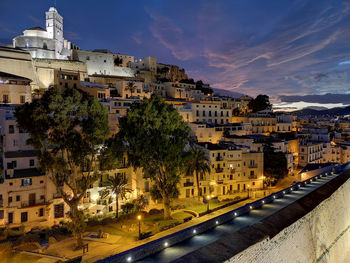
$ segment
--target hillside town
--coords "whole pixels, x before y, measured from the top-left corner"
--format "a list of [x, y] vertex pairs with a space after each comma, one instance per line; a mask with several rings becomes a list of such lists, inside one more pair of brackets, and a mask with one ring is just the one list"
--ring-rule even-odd
[[[293, 113], [273, 111], [267, 95], [233, 97], [222, 95], [201, 80], [193, 80], [182, 67], [158, 61], [156, 57], [150, 56], [139, 59], [130, 54], [121, 54], [104, 49], [84, 50], [64, 38], [64, 28], [63, 19], [56, 8], [50, 7], [46, 14], [46, 24], [24, 30], [22, 35], [13, 37], [13, 46], [0, 46], [0, 95], [1, 167], [0, 190], [0, 229], [15, 229], [21, 227], [28, 231], [35, 227], [53, 227], [70, 218], [70, 208], [49, 173], [45, 171], [38, 158], [40, 152], [26, 141], [31, 138], [29, 133], [19, 127], [16, 118], [16, 108], [42, 98], [49, 88], [57, 87], [63, 90], [77, 90], [88, 97], [97, 99], [108, 111], [109, 139], [120, 132], [123, 120], [133, 107], [156, 96], [177, 111], [190, 131], [190, 140], [186, 147], [200, 150], [208, 161], [209, 168], [190, 173], [183, 172], [177, 184], [179, 200], [196, 200], [206, 204], [211, 199], [222, 201], [261, 197], [271, 193], [284, 179], [289, 178], [287, 184], [303, 181], [315, 175], [313, 171], [350, 162], [350, 116], [298, 116]], [[89, 186], [78, 206], [89, 218], [104, 218], [124, 213], [129, 204], [142, 201], [144, 210], [161, 209], [163, 204], [152, 195], [154, 181], [139, 167], [134, 167], [124, 152], [116, 167], [111, 168]], [[126, 194], [115, 194], [108, 183], [111, 177], [122, 177], [125, 181]]]

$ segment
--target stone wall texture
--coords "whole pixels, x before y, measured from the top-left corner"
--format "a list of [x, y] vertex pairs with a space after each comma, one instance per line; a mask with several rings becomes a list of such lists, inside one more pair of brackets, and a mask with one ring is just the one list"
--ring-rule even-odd
[[225, 262], [257, 262], [261, 263], [286, 262], [318, 262], [341, 263], [350, 262], [350, 180], [347, 180], [344, 184], [339, 187], [331, 196], [322, 202], [310, 212], [271, 238], [266, 238], [237, 254]]

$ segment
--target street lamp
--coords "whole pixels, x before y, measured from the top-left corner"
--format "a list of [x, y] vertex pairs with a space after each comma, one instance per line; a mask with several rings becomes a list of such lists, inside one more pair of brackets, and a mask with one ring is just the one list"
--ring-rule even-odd
[[209, 195], [207, 195], [207, 213], [209, 213], [209, 202], [211, 198], [211, 196]]
[[137, 219], [139, 223], [139, 238], [137, 239], [141, 240], [141, 220], [142, 218], [140, 214], [139, 216], [138, 214]]

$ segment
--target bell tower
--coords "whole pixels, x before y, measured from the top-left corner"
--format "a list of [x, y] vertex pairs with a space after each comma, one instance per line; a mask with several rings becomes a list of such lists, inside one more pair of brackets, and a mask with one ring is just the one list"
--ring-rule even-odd
[[63, 19], [61, 15], [57, 12], [56, 8], [52, 7], [50, 7], [49, 11], [46, 12], [46, 30], [48, 34], [48, 37], [55, 40], [56, 44], [55, 45], [55, 58], [59, 58], [64, 45], [63, 30]]

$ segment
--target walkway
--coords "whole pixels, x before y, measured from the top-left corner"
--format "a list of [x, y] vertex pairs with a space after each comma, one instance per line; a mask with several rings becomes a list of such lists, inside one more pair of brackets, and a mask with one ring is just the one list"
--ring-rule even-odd
[[277, 199], [273, 202], [265, 205], [261, 208], [252, 210], [249, 214], [242, 215], [229, 222], [220, 225], [210, 230], [167, 248], [151, 256], [145, 258], [139, 261], [144, 263], [155, 262], [170, 262], [180, 258], [185, 255], [209, 244], [223, 237], [250, 225], [252, 225], [273, 214], [320, 187], [339, 175], [335, 174], [317, 180], [286, 195], [282, 198]]

